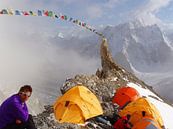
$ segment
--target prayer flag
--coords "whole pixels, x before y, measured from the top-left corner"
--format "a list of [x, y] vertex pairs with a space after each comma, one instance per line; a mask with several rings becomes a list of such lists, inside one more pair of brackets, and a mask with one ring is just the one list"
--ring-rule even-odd
[[56, 14], [55, 17], [55, 18], [59, 18]]
[[8, 13], [11, 15], [13, 15], [13, 11], [10, 9], [8, 9]]
[[7, 10], [5, 9], [4, 8], [1, 12], [3, 13], [1, 14], [8, 14]]
[[70, 18], [69, 21], [72, 21], [73, 19], [74, 18]]
[[48, 11], [44, 11], [44, 15], [47, 16], [49, 15], [49, 12]]
[[65, 20], [64, 19], [64, 16], [62, 14], [61, 19]]
[[40, 10], [38, 10], [38, 16], [42, 16], [42, 11]]
[[53, 13], [54, 12], [50, 11], [48, 12], [48, 16], [53, 17]]
[[64, 15], [64, 19], [67, 20], [68, 19], [66, 15]]
[[24, 13], [22, 14], [26, 16], [29, 15], [29, 13], [25, 11], [21, 12]]
[[15, 15], [21, 15], [20, 11], [19, 10], [15, 10]]

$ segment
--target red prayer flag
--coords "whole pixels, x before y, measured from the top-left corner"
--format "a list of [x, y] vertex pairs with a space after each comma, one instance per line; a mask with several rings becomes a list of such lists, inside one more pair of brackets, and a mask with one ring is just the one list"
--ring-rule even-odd
[[62, 15], [61, 18], [62, 19], [66, 18]]
[[25, 11], [25, 12], [22, 13], [25, 15], [29, 15], [29, 13]]
[[44, 15], [47, 16], [49, 15], [49, 12], [48, 11], [44, 11]]

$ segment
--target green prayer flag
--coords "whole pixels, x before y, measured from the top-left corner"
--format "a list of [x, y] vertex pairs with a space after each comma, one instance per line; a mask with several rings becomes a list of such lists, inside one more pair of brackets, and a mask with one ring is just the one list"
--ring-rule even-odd
[[48, 12], [48, 16], [53, 17], [53, 13], [54, 12], [50, 11]]
[[64, 20], [67, 20], [68, 19], [66, 15], [64, 15]]

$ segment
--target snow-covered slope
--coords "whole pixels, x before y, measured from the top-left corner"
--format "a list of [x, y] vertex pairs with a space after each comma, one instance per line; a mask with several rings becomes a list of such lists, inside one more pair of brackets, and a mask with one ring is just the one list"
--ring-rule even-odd
[[[157, 73], [141, 73], [139, 74], [138, 72], [138, 77], [142, 78], [144, 81], [145, 82], [150, 85], [154, 87], [155, 91], [161, 95], [162, 97], [166, 98], [173, 103], [173, 93], [172, 95], [173, 88], [172, 83], [173, 85], [173, 79], [172, 81], [173, 76], [172, 72], [168, 72], [163, 73], [158, 71]], [[171, 69], [169, 70], [171, 71]]]

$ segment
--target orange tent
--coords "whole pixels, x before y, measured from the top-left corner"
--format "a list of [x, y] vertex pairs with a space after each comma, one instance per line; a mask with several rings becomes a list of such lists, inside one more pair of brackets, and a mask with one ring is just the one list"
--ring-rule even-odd
[[157, 122], [158, 121], [156, 121], [152, 118], [148, 117], [144, 117], [138, 121], [135, 125], [133, 125], [132, 129], [161, 129], [161, 128]]
[[123, 110], [119, 111], [119, 115], [122, 116], [130, 115], [131, 116], [130, 118], [130, 122], [134, 125], [143, 118], [142, 112], [144, 111], [145, 112], [145, 116], [152, 118], [159, 124], [159, 127], [165, 126], [164, 125], [162, 118], [158, 109], [146, 98], [140, 97], [142, 98], [138, 98], [137, 100], [130, 103], [126, 106]]
[[131, 87], [122, 87], [117, 89], [112, 101], [113, 103], [117, 103], [120, 107], [121, 108], [122, 108], [130, 102], [134, 101], [140, 97], [140, 96], [137, 90]]

